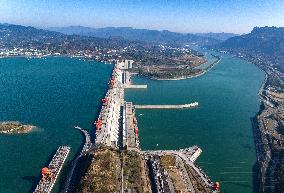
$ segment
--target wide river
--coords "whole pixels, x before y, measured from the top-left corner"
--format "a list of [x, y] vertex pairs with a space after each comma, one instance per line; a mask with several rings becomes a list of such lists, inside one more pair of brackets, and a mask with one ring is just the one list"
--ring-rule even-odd
[[[256, 160], [250, 119], [259, 110], [259, 102], [257, 93], [265, 74], [253, 65], [239, 59], [223, 55], [221, 62], [204, 75], [196, 78], [177, 81], [157, 81], [135, 76], [134, 82], [149, 85], [147, 90], [127, 90], [126, 99], [137, 104], [180, 104], [198, 101], [200, 105], [197, 109], [181, 110], [137, 110], [138, 121], [142, 149], [176, 149], [196, 145], [202, 148], [203, 152], [197, 162], [213, 180], [221, 182], [222, 192], [235, 193], [248, 193], [253, 192], [253, 167]], [[40, 171], [60, 145], [72, 145], [70, 160], [78, 150], [83, 140], [81, 134], [72, 127], [78, 125], [89, 129], [99, 110], [100, 100], [104, 95], [107, 88], [107, 81], [111, 74], [112, 66], [96, 62], [87, 62], [82, 59], [60, 58], [35, 59], [13, 58], [0, 59], [0, 121], [15, 120], [34, 125], [38, 127], [33, 133], [19, 135], [0, 135], [0, 193], [23, 193], [31, 191], [40, 176]]]
[[208, 72], [202, 76], [185, 80], [173, 81], [161, 81], [151, 80], [141, 77], [134, 78], [134, 83], [148, 85], [148, 90], [128, 90], [126, 99], [136, 104], [179, 104], [190, 103], [195, 101], [199, 102], [199, 107], [195, 109], [181, 110], [153, 110], [137, 109], [138, 123], [140, 134], [140, 138], [142, 149], [174, 149], [185, 148], [193, 145], [197, 145], [204, 151], [198, 159], [197, 163], [210, 177], [214, 181], [220, 181], [222, 193], [252, 193], [255, 188], [253, 175], [257, 173], [252, 169], [256, 161], [256, 157], [250, 118], [258, 112], [260, 103], [257, 93], [264, 78], [264, 73], [254, 65], [242, 60], [226, 55], [222, 55], [221, 61], [217, 64]]

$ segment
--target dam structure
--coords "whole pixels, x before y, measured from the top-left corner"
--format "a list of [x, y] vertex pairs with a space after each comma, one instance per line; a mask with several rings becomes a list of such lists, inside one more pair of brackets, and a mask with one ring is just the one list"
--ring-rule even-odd
[[101, 144], [112, 147], [117, 148], [129, 147], [134, 148], [140, 148], [138, 135], [139, 131], [137, 125], [137, 121], [135, 115], [135, 109], [186, 109], [191, 108], [198, 107], [198, 102], [188, 103], [190, 104], [174, 105], [134, 105], [130, 102], [126, 102], [124, 99], [125, 89], [134, 88], [147, 88], [147, 85], [132, 85], [130, 78], [130, 73], [125, 70], [120, 68], [118, 64], [116, 64], [112, 72], [111, 78], [109, 81], [109, 89], [106, 94], [102, 101], [102, 107], [98, 117], [94, 124], [96, 128], [96, 137], [95, 144], [97, 145]]
[[[130, 170], [139, 169], [135, 172], [142, 172], [138, 174], [145, 185], [135, 186], [147, 189], [147, 192], [153, 193], [174, 192], [184, 192], [193, 193], [198, 192], [215, 193], [219, 192], [219, 182], [214, 184], [198, 166], [194, 163], [203, 150], [196, 146], [178, 150], [168, 150], [142, 151], [140, 145], [138, 123], [136, 116], [136, 108], [145, 108], [186, 109], [198, 106], [198, 102], [182, 105], [135, 105], [131, 102], [125, 101], [125, 89], [129, 89], [130, 79], [129, 74], [126, 70], [121, 69], [117, 63], [113, 69], [109, 83], [108, 81], [109, 88], [102, 100], [102, 104], [100, 112], [94, 124], [95, 128], [95, 140], [93, 141], [90, 133], [78, 126], [74, 127], [85, 136], [85, 141], [80, 151], [75, 159], [70, 164], [68, 173], [66, 176], [64, 189], [60, 192], [77, 192], [76, 190], [81, 187], [81, 180], [96, 180], [90, 183], [86, 183], [87, 186], [100, 181], [101, 173], [109, 172], [107, 168], [99, 166], [100, 158], [102, 163], [113, 163], [114, 172], [113, 175], [119, 176], [116, 181], [119, 186], [119, 192], [123, 193], [128, 192], [134, 192], [133, 185], [136, 179], [131, 180]], [[42, 178], [34, 192], [36, 193], [45, 192], [50, 193], [69, 153], [71, 147], [65, 146], [61, 146], [57, 151], [50, 163], [49, 166], [42, 169]], [[97, 183], [95, 187], [99, 187], [101, 183]], [[86, 171], [83, 175], [82, 169]], [[89, 163], [88, 167], [85, 161]], [[103, 178], [103, 187], [105, 182]]]
[[[194, 190], [198, 184], [204, 187], [204, 192], [219, 192], [219, 183], [213, 184], [200, 168], [195, 165], [194, 162], [202, 152], [200, 148], [196, 146], [180, 150], [156, 151], [141, 151], [139, 139], [139, 132], [137, 120], [135, 114], [135, 109], [184, 109], [193, 108], [198, 106], [198, 102], [194, 102], [189, 104], [179, 105], [135, 105], [131, 102], [124, 101], [125, 89], [135, 88], [135, 86], [129, 86], [130, 82], [130, 74], [126, 70], [122, 69], [116, 64], [112, 72], [111, 78], [109, 81], [109, 89], [102, 101], [102, 105], [101, 110], [97, 119], [94, 123], [95, 124], [96, 132], [95, 147], [109, 147], [113, 149], [121, 150], [134, 151], [144, 157], [145, 165], [148, 165], [148, 169], [151, 174], [151, 181], [152, 187], [156, 187], [156, 191], [153, 188], [153, 192], [166, 192], [173, 189], [173, 183], [170, 182], [168, 172], [161, 165], [163, 159], [168, 156], [172, 159], [176, 160], [174, 165], [170, 167], [177, 168], [175, 172], [180, 172], [186, 188], [184, 192], [195, 192]], [[118, 164], [121, 165], [121, 179], [123, 185], [124, 174], [123, 175], [124, 162]], [[125, 186], [121, 185], [121, 192], [128, 191]], [[144, 84], [138, 88], [148, 88]]]

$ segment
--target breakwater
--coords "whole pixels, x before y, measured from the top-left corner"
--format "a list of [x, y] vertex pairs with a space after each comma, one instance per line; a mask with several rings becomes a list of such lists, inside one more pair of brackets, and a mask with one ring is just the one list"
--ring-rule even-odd
[[54, 186], [62, 168], [68, 155], [70, 151], [70, 147], [68, 146], [60, 146], [56, 152], [48, 166], [42, 169], [42, 178], [36, 188], [34, 192], [35, 193], [42, 193], [42, 192], [46, 193], [50, 193], [52, 190]]

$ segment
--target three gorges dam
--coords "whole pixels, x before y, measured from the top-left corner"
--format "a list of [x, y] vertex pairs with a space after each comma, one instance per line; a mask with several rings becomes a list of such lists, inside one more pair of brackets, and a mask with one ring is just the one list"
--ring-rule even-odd
[[130, 102], [124, 100], [125, 89], [146, 89], [148, 85], [132, 85], [131, 80], [131, 73], [128, 71], [123, 62], [117, 62], [114, 66], [111, 77], [109, 81], [109, 88], [102, 100], [102, 106], [99, 115], [94, 123], [95, 130], [93, 139], [89, 132], [77, 126], [75, 128], [81, 131], [85, 137], [85, 142], [80, 153], [73, 161], [70, 167], [67, 175], [63, 192], [118, 192], [122, 193], [131, 192], [150, 192], [154, 193], [171, 192], [219, 192], [219, 183], [211, 181], [207, 175], [194, 163], [202, 151], [198, 146], [189, 147], [185, 149], [176, 150], [142, 151], [140, 147], [138, 125], [135, 113], [135, 108], [153, 109], [157, 108], [162, 109], [181, 109], [198, 107], [198, 102], [194, 102], [189, 104], [171, 105], [135, 105]]

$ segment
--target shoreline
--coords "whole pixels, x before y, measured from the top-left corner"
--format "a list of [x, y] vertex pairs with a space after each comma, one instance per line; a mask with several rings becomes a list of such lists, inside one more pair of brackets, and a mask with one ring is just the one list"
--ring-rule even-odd
[[[273, 155], [280, 151], [277, 149], [277, 145], [272, 145], [274, 140], [279, 138], [274, 139], [273, 133], [271, 133], [271, 128], [267, 127], [265, 122], [266, 116], [274, 116], [278, 108], [279, 107], [270, 102], [274, 98], [264, 93], [266, 87], [273, 87], [275, 86], [273, 82], [268, 82], [268, 78], [273, 78], [273, 75], [279, 76], [278, 72], [264, 65], [259, 64], [252, 61], [248, 58], [242, 56], [234, 55], [238, 58], [248, 62], [254, 65], [265, 73], [265, 77], [261, 84], [257, 94], [260, 102], [259, 109], [256, 113], [251, 119], [252, 130], [253, 134], [255, 148], [256, 158], [256, 164], [258, 173], [254, 180], [255, 180], [257, 184], [257, 188], [261, 193], [273, 190], [277, 185], [272, 185], [271, 187], [267, 187], [266, 184], [272, 184], [276, 178], [274, 175], [275, 171], [277, 171], [276, 164], [282, 163], [273, 157]], [[273, 172], [271, 176], [267, 177], [267, 172]], [[281, 93], [283, 93], [283, 90], [277, 90]], [[271, 119], [278, 122], [279, 120], [275, 119]], [[271, 111], [275, 109], [275, 112]]]
[[109, 65], [114, 65], [114, 63], [107, 61], [102, 61], [92, 58], [84, 56], [70, 55], [50, 55], [36, 56], [20, 55], [16, 56], [7, 56], [1, 57], [0, 55], [0, 59], [13, 58], [24, 58], [28, 60], [33, 59], [38, 59], [55, 58], [67, 58], [74, 59], [85, 60], [98, 62]]

